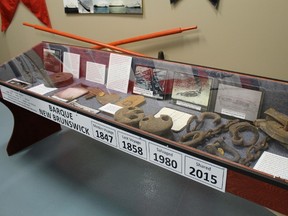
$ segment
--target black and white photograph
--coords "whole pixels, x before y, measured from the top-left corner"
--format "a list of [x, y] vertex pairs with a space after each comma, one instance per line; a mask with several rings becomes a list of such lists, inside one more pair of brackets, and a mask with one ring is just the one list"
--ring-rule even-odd
[[26, 89], [32, 86], [31, 85], [31, 84], [27, 82], [17, 79], [18, 78], [14, 78], [7, 81], [7, 83], [8, 83], [19, 88], [23, 88]]
[[65, 13], [76, 13], [83, 14], [87, 13], [102, 14], [141, 14], [143, 13], [142, 8], [142, 0], [63, 0]]
[[175, 72], [172, 93], [172, 99], [182, 101], [196, 105], [202, 107], [208, 107], [209, 103], [212, 83], [212, 78], [198, 76], [191, 74], [183, 73], [179, 72]]
[[225, 115], [239, 118], [252, 121], [256, 120], [259, 115], [261, 103], [262, 101], [263, 91], [246, 88], [240, 86], [232, 85], [224, 83], [219, 83], [214, 111]]
[[166, 87], [165, 88], [166, 84], [167, 70], [156, 68], [142, 66], [138, 65], [135, 70], [135, 81], [133, 89], [133, 93], [140, 94], [150, 97], [156, 98], [159, 99], [164, 99]]

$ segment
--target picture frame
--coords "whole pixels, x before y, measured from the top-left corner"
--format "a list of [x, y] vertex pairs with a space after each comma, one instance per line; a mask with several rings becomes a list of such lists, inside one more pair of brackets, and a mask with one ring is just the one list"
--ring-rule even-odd
[[8, 83], [19, 88], [27, 89], [32, 86], [32, 84], [18, 79], [17, 78], [13, 78], [5, 82]]
[[151, 97], [157, 99], [165, 99], [166, 93], [166, 84], [168, 71], [164, 69], [159, 68], [155, 68], [146, 66], [136, 65], [135, 70], [135, 80], [133, 88], [133, 93], [136, 94], [140, 94], [144, 96]]
[[66, 13], [81, 14], [88, 14], [86, 13], [93, 14], [143, 14], [143, 7], [142, 0], [63, 0], [64, 8], [64, 12]]
[[179, 72], [174, 72], [174, 78], [171, 97], [174, 103], [181, 106], [194, 109], [198, 111], [206, 111], [209, 109], [211, 98], [211, 89], [213, 85], [213, 78], [209, 77]]
[[260, 114], [264, 91], [254, 86], [246, 86], [248, 85], [243, 86], [238, 83], [229, 83], [220, 81], [218, 85], [216, 98], [215, 99], [214, 112], [221, 114], [228, 117], [234, 117], [245, 120], [252, 121], [256, 120]]

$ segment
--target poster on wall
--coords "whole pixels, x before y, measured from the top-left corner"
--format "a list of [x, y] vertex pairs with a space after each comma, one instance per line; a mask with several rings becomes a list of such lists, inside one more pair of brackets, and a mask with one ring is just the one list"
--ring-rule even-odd
[[142, 0], [63, 0], [65, 13], [74, 13], [85, 14], [89, 13], [96, 14], [141, 14], [143, 13], [142, 6]]

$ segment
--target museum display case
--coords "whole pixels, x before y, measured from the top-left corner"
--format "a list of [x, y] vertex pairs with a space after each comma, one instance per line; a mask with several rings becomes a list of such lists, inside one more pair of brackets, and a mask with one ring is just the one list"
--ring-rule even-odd
[[12, 155], [41, 139], [61, 129], [60, 125], [70, 128], [112, 147], [129, 154], [137, 159], [141, 159], [220, 191], [234, 194], [284, 214], [288, 214], [287, 202], [288, 192], [288, 96], [288, 83], [284, 81], [249, 75], [242, 73], [184, 63], [161, 60], [155, 58], [126, 55], [119, 53], [61, 44], [43, 42], [0, 66], [1, 101], [10, 109], [14, 116], [14, 130], [7, 147], [8, 154]]

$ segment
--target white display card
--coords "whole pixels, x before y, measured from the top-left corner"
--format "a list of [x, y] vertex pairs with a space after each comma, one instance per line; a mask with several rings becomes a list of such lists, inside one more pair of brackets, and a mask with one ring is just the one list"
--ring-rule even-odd
[[114, 115], [119, 109], [124, 108], [120, 106], [113, 104], [109, 103], [99, 108], [100, 111], [108, 113]]
[[42, 95], [46, 94], [55, 90], [57, 90], [57, 88], [53, 88], [49, 87], [49, 88], [44, 85], [45, 84], [42, 84], [35, 86], [28, 89], [28, 90]]
[[79, 78], [80, 74], [79, 69], [80, 71], [80, 56], [81, 55], [72, 53], [64, 52], [63, 55], [63, 72], [67, 72], [72, 74], [74, 78], [80, 79]]
[[111, 53], [110, 56], [108, 72], [107, 81], [107, 88], [109, 89], [118, 91], [123, 93], [127, 93], [130, 75], [131, 65], [132, 61], [132, 57]]
[[273, 176], [282, 178], [288, 180], [288, 158], [265, 151], [261, 156], [254, 167], [254, 169], [273, 175]]
[[96, 63], [87, 61], [86, 66], [86, 80], [94, 82], [101, 84], [105, 84], [106, 72], [105, 73], [106, 66], [103, 64]]

